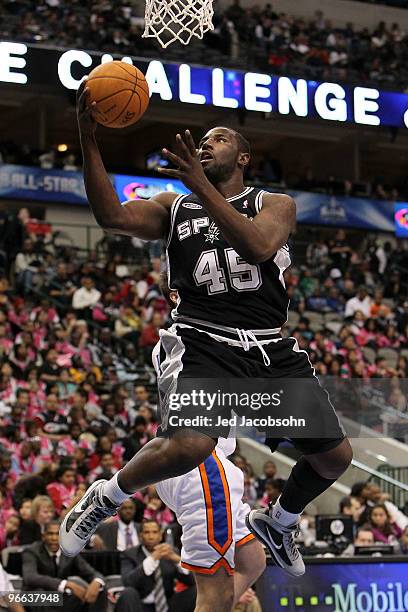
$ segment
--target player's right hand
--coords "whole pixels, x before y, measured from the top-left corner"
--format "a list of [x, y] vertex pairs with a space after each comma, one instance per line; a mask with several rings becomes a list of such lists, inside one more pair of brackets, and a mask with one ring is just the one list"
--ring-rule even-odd
[[77, 102], [77, 119], [79, 128], [81, 135], [89, 136], [93, 136], [95, 132], [97, 124], [93, 114], [97, 102], [91, 102], [89, 96], [90, 93], [87, 87], [87, 81], [85, 78], [81, 83], [78, 89], [76, 98]]

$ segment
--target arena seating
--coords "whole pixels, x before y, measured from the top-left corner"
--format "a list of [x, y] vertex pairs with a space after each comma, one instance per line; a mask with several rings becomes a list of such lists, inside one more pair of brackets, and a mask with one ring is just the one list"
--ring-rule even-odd
[[[272, 5], [243, 9], [238, 0], [222, 12], [216, 12], [214, 19], [215, 30], [207, 34], [202, 42], [197, 41], [189, 46], [189, 58], [192, 63], [254, 68], [319, 80], [359, 81], [392, 88], [405, 87], [407, 79], [407, 55], [406, 34], [398, 23], [390, 24], [380, 23], [372, 32], [367, 29], [356, 31], [352, 24], [335, 24], [320, 11], [308, 22], [294, 15], [275, 12]], [[92, 49], [103, 49], [112, 53], [138, 55], [163, 55], [163, 51], [154, 43], [141, 38], [143, 27], [143, 5], [135, 6], [126, 2], [118, 3], [93, 1], [87, 3], [87, 10], [79, 3], [73, 3], [62, 0], [40, 3], [29, 0], [3, 2], [0, 11], [0, 33], [10, 39], [32, 43]], [[184, 59], [184, 46], [173, 45], [164, 51], [167, 60]], [[402, 0], [391, 0], [387, 3], [394, 5]]]

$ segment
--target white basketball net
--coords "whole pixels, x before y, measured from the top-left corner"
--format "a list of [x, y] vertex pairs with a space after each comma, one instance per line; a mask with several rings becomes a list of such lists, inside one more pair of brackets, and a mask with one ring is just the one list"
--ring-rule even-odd
[[212, 23], [212, 18], [214, 13], [212, 4], [213, 0], [146, 0], [145, 23], [144, 38], [153, 37], [157, 39], [164, 49], [176, 40], [184, 45], [188, 44], [193, 36], [202, 39], [205, 32], [215, 29]]

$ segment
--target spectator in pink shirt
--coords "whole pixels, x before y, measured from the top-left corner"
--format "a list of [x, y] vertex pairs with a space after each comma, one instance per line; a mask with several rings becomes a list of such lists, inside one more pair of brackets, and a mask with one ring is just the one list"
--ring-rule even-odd
[[316, 351], [320, 354], [323, 354], [327, 352], [334, 354], [338, 351], [337, 350], [335, 344], [328, 338], [326, 338], [323, 332], [317, 331], [315, 334], [315, 338], [311, 341], [310, 345], [310, 349]]
[[[36, 321], [41, 320], [47, 323], [51, 324], [55, 324], [59, 322], [59, 318], [58, 314], [56, 310], [50, 303], [48, 299], [41, 300], [41, 304], [32, 310], [30, 316], [31, 321]], [[45, 317], [39, 316], [40, 313], [44, 313]]]
[[368, 374], [370, 377], [381, 378], [390, 377], [396, 374], [396, 371], [388, 366], [386, 360], [382, 357], [376, 357], [374, 364], [370, 364], [368, 367]]
[[358, 332], [355, 338], [356, 341], [359, 346], [368, 346], [375, 349], [376, 345], [377, 329], [377, 324], [375, 319], [370, 318], [365, 321], [364, 326]]
[[0, 324], [0, 352], [1, 356], [6, 355], [8, 356], [12, 348], [14, 343], [13, 342], [10, 338], [10, 333], [11, 332], [7, 331], [6, 325], [2, 324]]
[[46, 400], [46, 386], [45, 382], [39, 380], [39, 374], [38, 369], [34, 367], [29, 370], [27, 374], [27, 380], [23, 382], [20, 382], [20, 386], [28, 392], [29, 396], [29, 406], [25, 415], [26, 419], [31, 419], [37, 416], [44, 408]]
[[25, 379], [26, 374], [31, 365], [33, 365], [33, 361], [35, 356], [32, 350], [27, 346], [23, 344], [18, 344], [14, 346], [11, 352], [9, 359], [13, 372], [14, 376], [19, 380]]
[[22, 328], [25, 323], [29, 320], [29, 316], [27, 311], [25, 308], [25, 303], [23, 298], [20, 297], [15, 299], [12, 307], [8, 312], [7, 317], [9, 322], [14, 324], [18, 327]]
[[57, 456], [67, 456], [74, 457], [75, 453], [78, 448], [84, 448], [87, 454], [91, 449], [91, 445], [89, 441], [79, 439], [84, 432], [83, 429], [79, 423], [75, 422], [70, 424], [69, 430], [66, 435], [58, 442], [57, 451]]
[[104, 452], [101, 456], [99, 465], [91, 472], [89, 474], [89, 482], [93, 482], [98, 479], [110, 479], [113, 475], [117, 473], [118, 469], [114, 464], [114, 460], [113, 456], [111, 452]]
[[154, 485], [147, 487], [147, 494], [144, 499], [146, 506], [143, 517], [146, 520], [154, 520], [163, 527], [166, 527], [175, 521], [174, 515], [170, 509], [166, 507], [158, 495]]
[[11, 403], [15, 400], [17, 389], [17, 380], [13, 375], [13, 371], [11, 366], [9, 362], [4, 362], [0, 369], [0, 399], [7, 403]]
[[31, 441], [27, 439], [20, 444], [18, 449], [16, 453], [13, 471], [18, 477], [22, 476], [26, 474], [32, 474], [39, 471], [42, 466], [41, 462], [37, 460], [37, 456], [34, 450], [33, 445]]
[[350, 334], [344, 339], [342, 343], [342, 347], [339, 349], [338, 353], [343, 356], [347, 359], [350, 351], [354, 351], [358, 359], [364, 359], [362, 351], [356, 346], [355, 340], [352, 334]]
[[375, 541], [380, 543], [396, 545], [403, 532], [401, 528], [396, 523], [392, 523], [390, 515], [385, 505], [381, 503], [379, 503], [370, 508], [369, 513], [369, 520], [374, 536]]
[[270, 503], [275, 504], [277, 500], [283, 489], [285, 482], [282, 478], [272, 478], [266, 480], [265, 485], [265, 489], [264, 494], [259, 501], [259, 505], [263, 507], [267, 507]]
[[137, 412], [138, 416], [143, 416], [147, 423], [147, 434], [153, 438], [156, 434], [159, 424], [158, 424], [155, 412], [152, 406], [147, 403], [142, 403], [139, 407]]
[[77, 483], [77, 479], [75, 471], [71, 465], [66, 465], [58, 468], [56, 475], [56, 480], [48, 485], [47, 485], [46, 490], [54, 505], [57, 514], [60, 514], [63, 508], [68, 506], [75, 494]]
[[377, 340], [377, 344], [378, 348], [392, 348], [399, 349], [403, 341], [403, 337], [398, 333], [398, 329], [396, 325], [390, 324], [384, 331], [384, 333], [378, 335]]

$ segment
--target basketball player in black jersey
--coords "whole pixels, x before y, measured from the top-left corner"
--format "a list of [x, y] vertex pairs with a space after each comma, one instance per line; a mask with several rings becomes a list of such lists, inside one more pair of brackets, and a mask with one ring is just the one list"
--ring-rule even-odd
[[[197, 151], [190, 132], [176, 135], [175, 153], [164, 150], [166, 156], [178, 169], [161, 169], [162, 173], [181, 180], [192, 193], [186, 197], [166, 192], [147, 200], [120, 204], [104, 167], [95, 138], [95, 123], [86, 85], [81, 85], [78, 96], [78, 119], [84, 163], [85, 186], [92, 211], [99, 225], [107, 231], [148, 240], [164, 239], [167, 243], [169, 286], [178, 292], [179, 302], [172, 315], [175, 324], [161, 335], [161, 375], [158, 380], [159, 394], [163, 396], [185, 378], [215, 377], [219, 378], [268, 377], [310, 377], [316, 385], [316, 411], [335, 423], [335, 434], [331, 439], [293, 438], [293, 443], [303, 454], [295, 466], [277, 503], [265, 511], [252, 511], [248, 517], [248, 526], [268, 547], [277, 564], [291, 574], [297, 576], [304, 573], [304, 564], [294, 542], [299, 517], [305, 506], [331, 486], [350, 464], [352, 451], [327, 396], [320, 387], [306, 353], [299, 350], [295, 339], [281, 337], [280, 329], [286, 320], [288, 301], [282, 274], [290, 262], [287, 240], [295, 227], [295, 204], [290, 197], [245, 187], [243, 177], [250, 158], [249, 144], [238, 132], [224, 127], [213, 128], [203, 136]], [[185, 473], [200, 464], [214, 449], [217, 439], [187, 428], [172, 429], [167, 422], [167, 405], [162, 405], [162, 435], [145, 445], [122, 470], [109, 481], [98, 481], [92, 485], [80, 502], [67, 514], [60, 532], [61, 549], [69, 556], [76, 555], [85, 545], [101, 520], [116, 513], [117, 507], [138, 489], [167, 478]], [[274, 451], [280, 440], [266, 440]], [[226, 610], [221, 598], [219, 607], [211, 609]]]

